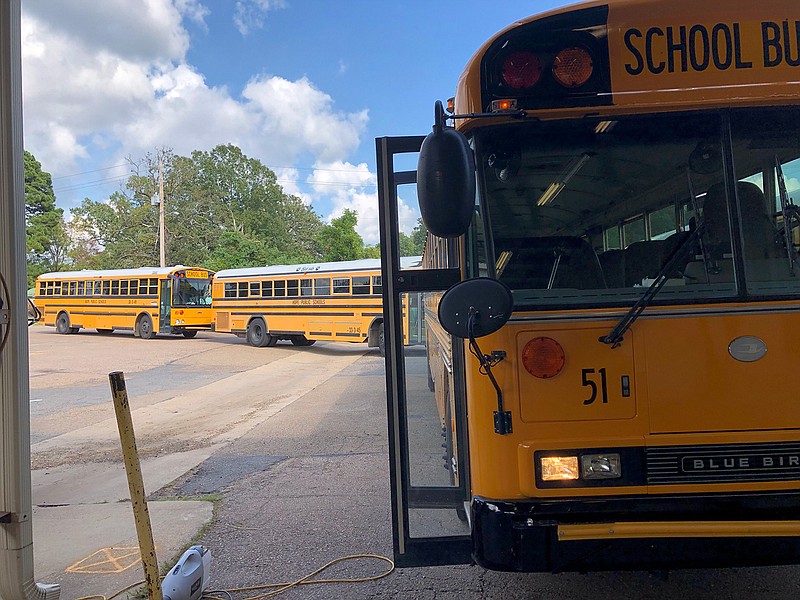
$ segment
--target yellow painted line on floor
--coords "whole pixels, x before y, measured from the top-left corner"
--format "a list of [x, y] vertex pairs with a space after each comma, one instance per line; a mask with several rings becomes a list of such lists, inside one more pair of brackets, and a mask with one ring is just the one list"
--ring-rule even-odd
[[129, 569], [141, 562], [141, 553], [138, 546], [131, 547], [111, 547], [98, 550], [70, 566], [64, 571], [68, 573], [97, 574], [113, 574], [120, 573]]

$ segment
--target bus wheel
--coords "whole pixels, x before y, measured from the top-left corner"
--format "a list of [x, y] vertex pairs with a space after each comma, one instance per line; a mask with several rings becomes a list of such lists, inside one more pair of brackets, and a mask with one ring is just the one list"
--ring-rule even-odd
[[305, 337], [306, 336], [300, 335], [290, 337], [292, 345], [299, 346], [310, 346], [314, 344], [316, 340], [310, 340]]
[[254, 318], [249, 324], [247, 330], [247, 340], [250, 345], [256, 347], [263, 347], [273, 345], [271, 336], [267, 332], [266, 324], [262, 318]]
[[155, 337], [155, 334], [151, 317], [146, 314], [141, 317], [137, 323], [136, 328], [139, 335], [142, 339], [151, 339]]
[[193, 338], [197, 335], [197, 331], [195, 330], [183, 330], [182, 335], [186, 338]]
[[97, 332], [100, 334], [105, 335], [111, 334], [113, 331], [113, 329], [107, 328], [97, 328]]
[[64, 334], [71, 333], [72, 329], [70, 326], [70, 319], [68, 313], [62, 312], [57, 316], [56, 323], [56, 331], [60, 334]]

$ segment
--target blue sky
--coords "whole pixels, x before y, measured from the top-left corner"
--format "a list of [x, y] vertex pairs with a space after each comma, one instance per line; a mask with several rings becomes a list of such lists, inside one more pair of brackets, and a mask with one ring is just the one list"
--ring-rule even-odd
[[491, 2], [472, 1], [431, 3], [423, 0], [401, 2], [293, 0], [22, 0], [23, 89], [25, 145], [53, 176], [58, 205], [68, 210], [86, 197], [102, 201], [121, 186], [130, 170], [125, 157], [137, 159], [164, 146], [184, 155], [232, 142], [274, 170], [285, 189], [302, 197], [326, 220], [351, 207], [359, 212], [359, 231], [367, 243], [377, 243], [374, 137], [427, 133], [431, 126], [434, 100], [450, 98], [465, 63], [486, 39], [515, 20], [568, 2], [555, 0]]

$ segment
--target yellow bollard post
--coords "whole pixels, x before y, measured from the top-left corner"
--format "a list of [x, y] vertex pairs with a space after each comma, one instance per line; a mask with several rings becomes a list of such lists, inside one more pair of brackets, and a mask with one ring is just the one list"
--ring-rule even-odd
[[163, 600], [158, 571], [158, 566], [141, 470], [123, 372], [117, 371], [109, 374], [109, 378], [120, 437], [122, 451], [129, 487], [136, 528], [144, 569], [148, 600]]

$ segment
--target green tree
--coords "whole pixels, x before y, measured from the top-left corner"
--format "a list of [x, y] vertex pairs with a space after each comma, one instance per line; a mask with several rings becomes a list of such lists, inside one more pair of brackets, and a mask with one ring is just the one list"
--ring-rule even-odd
[[366, 257], [363, 240], [355, 230], [358, 220], [357, 213], [350, 209], [345, 209], [344, 213], [339, 217], [332, 220], [330, 224], [323, 226], [319, 233], [319, 239], [323, 254], [323, 261], [335, 261], [354, 260]]
[[218, 243], [205, 262], [205, 266], [215, 271], [224, 269], [250, 267], [260, 265], [275, 264], [274, 257], [265, 243], [260, 240], [249, 237], [245, 234], [238, 231], [225, 231], [220, 235]]
[[37, 276], [45, 272], [63, 270], [69, 259], [70, 242], [63, 217], [63, 209], [57, 208], [50, 173], [43, 170], [40, 162], [29, 151], [24, 151], [24, 177], [27, 250], [28, 284], [32, 286]]
[[237, 147], [229, 144], [217, 146], [209, 152], [193, 151], [191, 159], [195, 170], [193, 175], [196, 195], [212, 199], [211, 216], [217, 231], [236, 231], [248, 238], [260, 240], [276, 255], [284, 256], [292, 262], [302, 262], [319, 258], [320, 252], [317, 235], [322, 225], [320, 217], [297, 197], [286, 194], [277, 182], [276, 174], [256, 159], [249, 158]]
[[102, 248], [101, 252], [87, 258], [87, 264], [79, 265], [85, 268], [107, 269], [114, 268], [132, 268], [159, 265], [158, 237], [157, 233], [158, 221], [157, 208], [139, 199], [131, 198], [120, 192], [114, 192], [106, 203], [85, 199], [80, 206], [72, 210], [74, 224], [81, 232], [83, 238], [89, 240], [94, 247]]
[[421, 217], [410, 235], [406, 235], [400, 231], [399, 237], [399, 241], [401, 256], [421, 256], [424, 250], [427, 231], [423, 223]]

